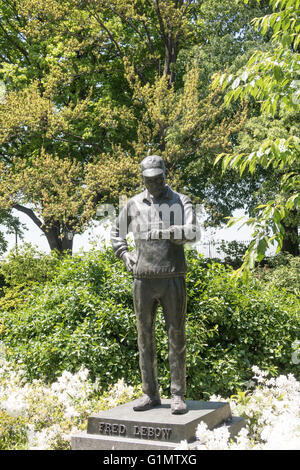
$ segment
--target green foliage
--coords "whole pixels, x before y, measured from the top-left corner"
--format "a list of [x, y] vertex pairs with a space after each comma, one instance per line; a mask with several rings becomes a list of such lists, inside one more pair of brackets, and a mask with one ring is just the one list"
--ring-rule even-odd
[[62, 261], [58, 274], [52, 281], [40, 286], [35, 286], [27, 300], [25, 307], [4, 317], [4, 335], [9, 337], [9, 346], [22, 357], [26, 356], [25, 362], [31, 377], [43, 376], [52, 381], [62, 370], [77, 370], [79, 364], [86, 364], [94, 378], [97, 374], [104, 384], [113, 384], [120, 377], [128, 378], [136, 375], [138, 369], [137, 354], [135, 343], [136, 334], [134, 316], [132, 311], [130, 282], [124, 272], [116, 275], [117, 265], [111, 260], [112, 254], [91, 253], [85, 256], [65, 257]]
[[247, 248], [247, 244], [243, 242], [239, 242], [234, 240], [229, 242], [224, 240], [223, 239], [219, 247], [217, 247], [217, 252], [222, 253], [226, 254], [225, 255], [224, 261], [229, 264], [233, 267], [237, 267], [241, 265], [242, 263], [243, 256]]
[[[286, 230], [286, 220], [291, 217], [295, 219], [294, 227], [297, 238], [297, 227], [299, 223], [300, 196], [299, 189], [299, 149], [300, 144], [297, 120], [299, 120], [299, 82], [298, 78], [299, 68], [299, 55], [298, 50], [300, 25], [298, 12], [299, 8], [299, 0], [269, 0], [273, 10], [272, 14], [257, 18], [253, 21], [256, 29], [264, 35], [270, 30], [272, 34], [272, 45], [266, 50], [257, 49], [246, 65], [235, 74], [223, 74], [216, 77], [213, 86], [221, 85], [223, 90], [227, 90], [225, 101], [227, 105], [233, 100], [248, 100], [253, 98], [259, 107], [261, 117], [267, 120], [283, 116], [287, 116], [289, 122], [275, 138], [267, 134], [260, 142], [259, 148], [255, 145], [253, 150], [249, 153], [220, 154], [216, 161], [222, 160], [223, 171], [229, 168], [238, 170], [241, 176], [247, 170], [254, 175], [260, 166], [267, 170], [271, 169], [277, 176], [277, 182], [272, 199], [261, 202], [254, 217], [246, 222], [254, 227], [253, 240], [245, 255], [243, 264], [238, 273], [253, 267], [255, 259], [262, 260], [268, 247], [276, 241], [278, 245], [278, 252], [284, 245], [284, 238]], [[299, 254], [297, 245], [294, 254]], [[274, 231], [270, 235], [270, 228]]]
[[73, 375], [65, 370], [55, 383], [47, 384], [42, 380], [35, 380], [31, 383], [27, 382], [20, 366], [3, 360], [3, 355], [0, 359], [1, 374], [0, 379], [0, 401], [2, 409], [0, 411], [0, 450], [71, 450], [71, 435], [86, 430], [88, 417], [92, 409], [94, 413], [120, 405], [141, 396], [142, 392], [141, 387], [129, 387], [121, 379], [105, 392], [100, 393], [98, 386], [98, 381], [92, 383], [88, 376], [88, 371], [82, 368]]
[[4, 277], [6, 284], [12, 287], [21, 284], [42, 283], [54, 277], [58, 263], [59, 265], [60, 258], [58, 253], [54, 251], [49, 255], [39, 250], [29, 243], [25, 243], [20, 248], [16, 248], [11, 251], [5, 260], [1, 265], [0, 272]]
[[[62, 261], [53, 280], [33, 287], [26, 303], [13, 310], [3, 311], [0, 339], [6, 344], [8, 357], [23, 362], [27, 375], [30, 379], [41, 378], [52, 381], [64, 370], [75, 371], [83, 365], [89, 369], [92, 379], [100, 379], [100, 385], [104, 391], [120, 378], [133, 385], [140, 384], [136, 325], [132, 302], [132, 279], [120, 261], [116, 260], [111, 250], [66, 256]], [[206, 397], [212, 393], [231, 394], [244, 385], [251, 377], [251, 366], [255, 364], [273, 374], [291, 372], [296, 374], [295, 366], [291, 364], [292, 344], [296, 339], [299, 329], [299, 302], [294, 296], [269, 285], [267, 290], [256, 280], [234, 284], [230, 277], [231, 269], [217, 263], [208, 264], [191, 251], [186, 251], [190, 268], [187, 278], [188, 298], [187, 323], [187, 395], [192, 398]], [[156, 328], [159, 382], [164, 393], [169, 394], [168, 344], [162, 312], [158, 311]]]
[[[13, 216], [10, 211], [6, 211], [0, 208], [0, 222], [1, 230], [4, 229], [7, 234], [14, 234], [19, 237], [23, 239], [23, 231], [26, 227], [20, 223], [19, 219]], [[8, 244], [4, 234], [2, 231], [0, 231], [0, 256], [6, 252]], [[0, 102], [1, 104], [1, 99]]]
[[27, 424], [25, 419], [21, 417], [13, 417], [4, 411], [0, 409], [0, 450], [22, 450], [26, 449], [27, 445]]
[[291, 345], [299, 330], [299, 311], [297, 314], [297, 300], [292, 296], [286, 295], [275, 287], [265, 290], [264, 286], [253, 280], [245, 282], [234, 283], [230, 276], [231, 270], [217, 263], [205, 266], [200, 260], [193, 258], [188, 261], [192, 269], [188, 276], [188, 290], [189, 294], [188, 313], [188, 335], [189, 341], [194, 343], [194, 334], [202, 342], [192, 346], [190, 361], [188, 382], [194, 390], [198, 387], [204, 392], [222, 393], [232, 391], [243, 386], [244, 382], [250, 378], [249, 369], [253, 364], [258, 364], [263, 369], [269, 370], [272, 375], [287, 370], [296, 372], [290, 364], [292, 349]]
[[[249, 25], [252, 18], [269, 11], [265, 1], [262, 6], [253, 0], [247, 5], [227, 0], [176, 1], [172, 0], [145, 2], [126, 0], [65, 0], [46, 0], [17, 0], [0, 3], [0, 45], [1, 51], [0, 78], [5, 92], [0, 104], [0, 206], [11, 207], [28, 215], [44, 233], [51, 249], [72, 249], [66, 233], [78, 233], [85, 228], [99, 203], [118, 200], [120, 190], [129, 193], [138, 187], [135, 164], [149, 151], [164, 153], [172, 181], [182, 187], [187, 186], [198, 200], [205, 203], [214, 223], [222, 221], [235, 209], [243, 207], [252, 191], [253, 179], [246, 178], [241, 185], [234, 172], [223, 178], [219, 169], [212, 166], [218, 152], [228, 151], [245, 116], [234, 102], [229, 112], [219, 103], [220, 93], [210, 93], [211, 73], [229, 68], [235, 59], [245, 62], [241, 57], [263, 38]], [[133, 86], [128, 80], [128, 65], [140, 86]], [[188, 71], [194, 66], [200, 72], [197, 84]], [[88, 202], [82, 195], [83, 187], [89, 191]]]
[[50, 255], [48, 255], [27, 243], [24, 243], [21, 248], [16, 248], [11, 251], [5, 260], [0, 265], [0, 310], [13, 310], [21, 307], [27, 300], [34, 285], [41, 285], [48, 280], [52, 279], [55, 275], [57, 266], [59, 265], [60, 259], [59, 255], [56, 251], [52, 251]]
[[294, 257], [290, 255], [284, 254], [279, 255], [273, 260], [267, 260], [267, 266], [263, 268], [258, 269], [258, 275], [260, 279], [267, 283], [271, 286], [275, 286], [280, 289], [284, 289], [288, 292], [290, 292], [300, 297], [300, 257]]

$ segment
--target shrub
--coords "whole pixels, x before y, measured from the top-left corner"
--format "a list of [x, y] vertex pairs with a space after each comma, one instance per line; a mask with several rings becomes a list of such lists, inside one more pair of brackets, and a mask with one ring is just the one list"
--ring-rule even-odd
[[[291, 371], [295, 373], [295, 365], [290, 363], [293, 350], [292, 343], [296, 340], [299, 333], [299, 301], [293, 296], [281, 291], [274, 286], [268, 290], [254, 278], [247, 282], [241, 281], [235, 285], [230, 278], [231, 269], [215, 262], [205, 265], [193, 253], [189, 258], [190, 271], [187, 276], [188, 300], [188, 343], [194, 343], [194, 337], [199, 338], [195, 345], [190, 345], [188, 349], [189, 372], [188, 381], [195, 392], [199, 384], [203, 392], [226, 394], [232, 393], [237, 387], [241, 387], [251, 378], [251, 365], [256, 364], [274, 375], [286, 371]], [[202, 338], [202, 349], [197, 348]]]
[[241, 242], [233, 240], [234, 241], [228, 241], [222, 240], [222, 241], [219, 247], [217, 247], [217, 253], [225, 255], [224, 258], [224, 262], [236, 268], [240, 267], [243, 261], [243, 257], [248, 247], [249, 243]]
[[288, 254], [280, 254], [275, 257], [268, 259], [267, 265], [263, 268], [257, 269], [257, 274], [260, 279], [271, 286], [275, 286], [278, 288], [283, 289], [296, 295], [299, 297], [300, 295], [300, 257], [294, 257]]
[[5, 261], [0, 264], [0, 310], [11, 310], [19, 308], [24, 304], [34, 285], [40, 285], [50, 280], [55, 276], [57, 268], [61, 260], [59, 254], [55, 251], [48, 254], [41, 252], [30, 244], [26, 243], [20, 248], [16, 248], [11, 251]]
[[97, 381], [92, 383], [87, 369], [82, 368], [75, 374], [64, 371], [55, 383], [47, 384], [40, 380], [36, 380], [31, 383], [26, 382], [23, 370], [19, 367], [7, 362], [0, 357], [0, 450], [45, 449], [66, 450], [70, 449], [71, 436], [86, 430], [88, 417], [92, 412], [96, 413], [101, 410], [113, 407], [134, 399], [141, 395], [140, 387], [129, 387], [121, 380], [105, 393], [100, 395]]
[[[2, 313], [2, 327], [0, 337], [5, 343], [8, 356], [24, 363], [28, 379], [41, 378], [54, 381], [63, 370], [74, 372], [84, 365], [89, 371], [93, 380], [99, 378], [103, 391], [122, 377], [128, 384], [135, 385], [140, 383], [136, 325], [132, 302], [132, 277], [125, 270], [123, 263], [116, 259], [111, 249], [64, 257], [57, 268], [57, 276], [43, 284], [33, 286], [25, 303], [14, 309], [8, 309]], [[187, 250], [189, 269], [187, 279], [188, 299], [187, 322], [187, 395], [191, 398], [205, 398], [214, 393], [228, 395], [244, 385], [251, 377], [251, 366], [255, 364], [273, 375], [291, 372], [296, 374], [295, 365], [291, 363], [293, 343], [299, 332], [299, 300], [293, 295], [272, 286], [267, 289], [256, 279], [235, 284], [230, 279], [231, 269], [215, 262], [208, 264], [194, 252]], [[169, 393], [168, 345], [161, 308], [158, 313], [156, 333], [157, 343], [159, 381], [164, 393]]]
[[6, 285], [13, 286], [22, 284], [41, 283], [51, 279], [55, 276], [56, 268], [59, 263], [60, 259], [59, 255], [56, 251], [52, 251], [51, 254], [47, 254], [38, 250], [37, 248], [26, 242], [22, 247], [13, 249], [6, 258], [6, 260], [1, 263], [0, 272], [1, 275], [4, 279]]
[[86, 255], [67, 256], [63, 259], [56, 277], [50, 282], [32, 287], [30, 294], [20, 308], [3, 313], [3, 339], [10, 348], [8, 352], [23, 360], [30, 378], [42, 377], [48, 380], [54, 380], [64, 370], [76, 371], [81, 363], [90, 369], [92, 377], [101, 376], [103, 385], [115, 383], [119, 377], [135, 379], [138, 372], [138, 356], [136, 348], [136, 337], [135, 320], [131, 303], [131, 283], [125, 271], [120, 270], [120, 263], [116, 262], [111, 253], [92, 252]]
[[[213, 401], [225, 401], [230, 403], [230, 407], [234, 416], [243, 416], [246, 421], [246, 426], [242, 428], [233, 441], [230, 436], [230, 432], [225, 425], [209, 430], [204, 422], [199, 424], [196, 431], [197, 442], [196, 446], [197, 450], [293, 450], [300, 449], [300, 382], [297, 382], [291, 373], [287, 376], [281, 375], [276, 378], [268, 378], [265, 371], [261, 371], [253, 365], [254, 376], [251, 385], [256, 387], [246, 392], [239, 391], [238, 394], [225, 399], [219, 396], [209, 397]], [[178, 449], [187, 450], [191, 447], [186, 441], [182, 441]]]
[[20, 416], [14, 417], [11, 416], [3, 410], [0, 409], [0, 450], [12, 450], [16, 449], [20, 450], [22, 449], [26, 449], [27, 441], [27, 431], [26, 420]]

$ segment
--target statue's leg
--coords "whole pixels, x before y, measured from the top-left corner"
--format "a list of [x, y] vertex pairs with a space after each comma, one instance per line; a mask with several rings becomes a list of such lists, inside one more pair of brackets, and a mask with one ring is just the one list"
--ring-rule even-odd
[[186, 309], [186, 292], [185, 277], [174, 277], [167, 280], [168, 284], [160, 300], [162, 303], [168, 336], [169, 346], [169, 360], [171, 380], [171, 391], [172, 397], [179, 397], [183, 398], [186, 392], [186, 335], [185, 331]]
[[155, 316], [158, 302], [154, 297], [150, 279], [135, 279], [133, 288], [134, 306], [137, 322], [138, 341], [139, 353], [139, 361], [142, 378], [143, 390], [144, 394], [155, 398], [159, 396], [158, 390], [157, 371], [157, 363], [155, 343]]

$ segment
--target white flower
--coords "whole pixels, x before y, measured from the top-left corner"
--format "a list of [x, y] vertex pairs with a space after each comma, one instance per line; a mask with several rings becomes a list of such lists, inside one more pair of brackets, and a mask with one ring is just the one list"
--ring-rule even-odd
[[219, 395], [212, 395], [209, 400], [210, 401], [221, 402], [225, 402], [228, 400], [226, 400], [222, 397]]
[[28, 409], [28, 405], [24, 400], [24, 398], [20, 392], [16, 391], [11, 393], [10, 394], [8, 398], [8, 399], [2, 402], [1, 403], [1, 408], [3, 408], [9, 415], [13, 417], [25, 416]]
[[287, 412], [282, 414], [274, 420], [273, 426], [268, 426], [264, 428], [261, 434], [261, 438], [266, 441], [264, 448], [268, 450], [281, 449], [291, 450], [293, 449], [300, 450], [300, 418], [299, 414], [298, 417], [293, 414]]
[[30, 450], [39, 449], [43, 450], [47, 450], [51, 448], [51, 446], [55, 441], [55, 440], [59, 439], [65, 436], [63, 436], [63, 432], [61, 428], [58, 424], [55, 424], [50, 427], [46, 428], [41, 431], [36, 433], [33, 440], [34, 441], [34, 445], [32, 446]]
[[182, 440], [179, 445], [174, 449], [177, 450], [188, 450], [190, 449], [188, 445], [187, 440]]
[[67, 419], [72, 419], [73, 417], [77, 417], [79, 416], [79, 412], [73, 407], [71, 406], [69, 406], [65, 409], [64, 414]]
[[89, 372], [86, 368], [82, 368], [74, 375], [69, 372], [64, 371], [62, 375], [58, 378], [56, 382], [51, 385], [51, 391], [56, 394], [58, 400], [62, 403], [67, 407], [79, 401], [84, 401], [88, 399], [88, 398], [94, 390], [94, 386], [88, 381], [88, 376]]
[[196, 438], [197, 438], [202, 449], [202, 446], [209, 450], [224, 450], [228, 449], [228, 444], [230, 436], [229, 430], [228, 430], [227, 426], [222, 426], [213, 430], [209, 430], [205, 422], [201, 422], [198, 426], [196, 432]]
[[233, 443], [230, 444], [230, 450], [249, 450], [253, 447], [249, 439], [249, 432], [248, 428], [245, 427], [240, 430]]
[[198, 440], [200, 444], [205, 444], [209, 438], [210, 436], [210, 431], [207, 426], [206, 423], [202, 422], [198, 425], [196, 432], [196, 437]]
[[287, 151], [287, 147], [285, 146], [284, 142], [280, 142], [278, 146], [279, 151], [282, 153], [286, 152]]
[[[197, 449], [206, 450], [232, 450], [295, 449], [300, 450], [300, 384], [292, 374], [269, 378], [267, 371], [261, 371], [258, 366], [253, 366], [253, 378], [258, 386], [247, 393], [247, 399], [240, 402], [229, 400], [217, 395], [210, 397], [210, 401], [229, 402], [234, 417], [242, 415], [246, 417], [247, 426], [241, 430], [234, 440], [231, 440], [227, 426], [222, 426], [210, 431], [205, 423], [200, 423], [196, 431]], [[65, 371], [51, 387], [36, 379], [31, 383], [26, 383], [23, 372], [13, 368], [5, 361], [0, 364], [0, 408], [4, 409], [12, 416], [26, 416], [30, 411], [30, 407], [32, 403], [40, 406], [43, 422], [49, 409], [58, 402], [63, 411], [63, 430], [60, 426], [61, 418], [53, 424], [53, 418], [47, 420], [42, 430], [40, 426], [38, 412], [28, 425], [27, 435], [28, 439], [28, 447], [33, 450], [55, 448], [62, 445], [62, 441], [69, 442], [72, 434], [80, 431], [75, 427], [69, 430], [68, 426], [72, 426], [72, 418], [79, 422], [81, 414], [92, 413], [93, 409], [92, 395], [95, 390], [96, 384], [92, 384], [88, 378], [88, 370], [82, 369], [75, 374]], [[134, 397], [136, 390], [121, 379], [111, 388], [109, 398], [105, 399], [105, 406], [115, 406], [124, 401], [128, 401]], [[177, 449], [188, 450], [189, 444], [185, 441], [181, 441]], [[34, 427], [39, 424], [38, 433]]]

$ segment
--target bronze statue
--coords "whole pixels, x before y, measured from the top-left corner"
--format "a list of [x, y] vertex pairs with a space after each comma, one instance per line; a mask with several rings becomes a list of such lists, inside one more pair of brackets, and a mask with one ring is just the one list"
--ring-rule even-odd
[[[195, 241], [196, 235], [196, 216], [191, 200], [186, 196], [172, 190], [166, 183], [166, 172], [164, 160], [160, 156], [153, 155], [145, 158], [140, 165], [146, 190], [130, 199], [120, 213], [111, 233], [112, 246], [117, 257], [123, 260], [128, 271], [132, 272], [134, 277], [133, 295], [135, 312], [137, 320], [138, 342], [144, 396], [134, 408], [135, 411], [142, 411], [161, 405], [157, 376], [157, 367], [155, 345], [155, 318], [158, 302], [162, 305], [169, 342], [169, 361], [171, 380], [171, 413], [180, 414], [187, 412], [187, 406], [184, 400], [186, 389], [186, 339], [185, 334], [186, 296], [185, 277], [187, 269], [183, 244]], [[125, 238], [129, 232], [133, 232], [136, 248], [135, 253], [130, 252]]]

